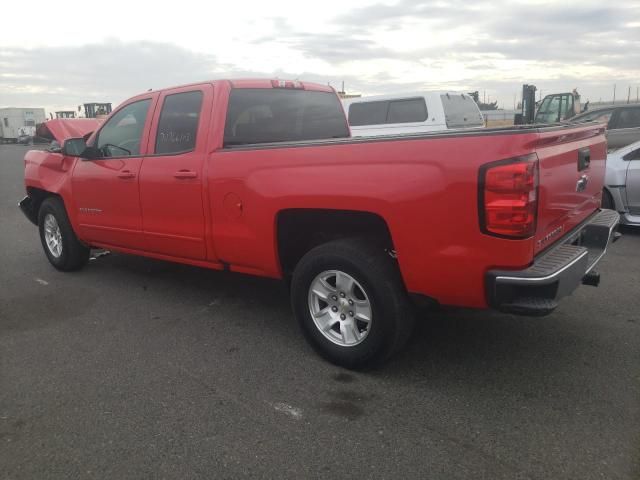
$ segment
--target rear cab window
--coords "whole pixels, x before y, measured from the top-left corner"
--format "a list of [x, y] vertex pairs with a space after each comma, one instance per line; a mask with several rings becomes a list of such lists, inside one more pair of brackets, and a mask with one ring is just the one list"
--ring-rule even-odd
[[350, 126], [362, 126], [392, 124], [407, 123], [417, 123], [426, 121], [428, 117], [427, 107], [423, 97], [403, 99], [352, 103], [349, 107], [348, 117]]
[[484, 120], [473, 98], [467, 95], [453, 94], [442, 94], [440, 97], [442, 102], [447, 128], [484, 127]]
[[278, 88], [233, 88], [230, 93], [224, 135], [224, 147], [266, 143], [345, 138], [350, 136], [342, 106], [336, 94], [331, 92], [298, 89]]

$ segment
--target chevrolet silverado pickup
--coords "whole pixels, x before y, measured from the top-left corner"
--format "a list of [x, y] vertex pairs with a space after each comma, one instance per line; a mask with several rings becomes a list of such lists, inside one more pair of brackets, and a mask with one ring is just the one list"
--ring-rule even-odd
[[93, 132], [69, 137], [72, 128], [59, 128], [60, 151], [29, 151], [25, 158], [26, 196], [19, 205], [38, 230], [46, 257], [55, 268], [67, 272], [85, 266], [93, 247], [220, 270], [284, 279], [290, 284], [292, 308], [306, 338], [322, 356], [340, 365], [356, 369], [389, 358], [410, 337], [416, 304], [438, 304], [493, 309], [525, 315], [546, 315], [581, 283], [597, 284], [599, 277], [594, 268], [617, 235], [618, 213], [600, 208], [607, 149], [603, 125], [539, 125], [510, 128], [449, 131], [393, 137], [352, 138], [338, 97], [331, 87], [296, 81], [270, 80], [220, 80], [143, 93], [124, 102]]

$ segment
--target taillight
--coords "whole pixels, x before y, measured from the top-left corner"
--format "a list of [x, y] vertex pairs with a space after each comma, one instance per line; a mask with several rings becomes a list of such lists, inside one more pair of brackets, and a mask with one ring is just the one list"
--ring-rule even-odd
[[535, 154], [524, 156], [490, 163], [481, 167], [479, 178], [479, 205], [480, 227], [484, 233], [507, 238], [529, 238], [535, 233], [537, 215], [538, 193], [538, 160]]

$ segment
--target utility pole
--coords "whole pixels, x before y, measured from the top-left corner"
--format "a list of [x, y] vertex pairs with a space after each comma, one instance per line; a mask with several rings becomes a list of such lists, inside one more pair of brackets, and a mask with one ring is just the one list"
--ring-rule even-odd
[[613, 95], [613, 103], [615, 106], [616, 96], [616, 84], [614, 84]]
[[483, 90], [483, 103], [486, 104], [486, 90]]
[[628, 88], [628, 93], [627, 104], [631, 103], [630, 102], [631, 88], [631, 87], [630, 85]]
[[637, 103], [640, 102], [640, 86], [637, 86], [636, 91], [636, 101]]

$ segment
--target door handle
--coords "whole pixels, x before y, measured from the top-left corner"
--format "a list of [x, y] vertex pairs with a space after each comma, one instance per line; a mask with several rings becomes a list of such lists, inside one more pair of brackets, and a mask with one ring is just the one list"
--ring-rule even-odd
[[123, 179], [130, 179], [135, 177], [135, 173], [128, 170], [123, 170], [117, 174], [117, 177]]
[[174, 177], [178, 179], [184, 179], [197, 178], [197, 172], [188, 170], [181, 170], [174, 173]]

